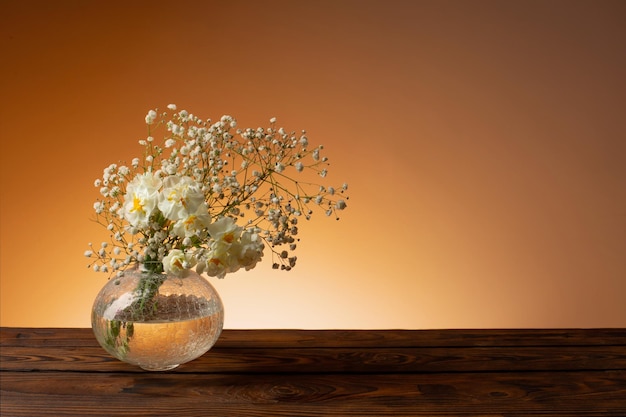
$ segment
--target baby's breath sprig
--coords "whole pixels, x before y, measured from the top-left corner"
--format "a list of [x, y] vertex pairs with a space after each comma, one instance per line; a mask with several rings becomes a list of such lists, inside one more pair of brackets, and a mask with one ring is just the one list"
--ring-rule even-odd
[[267, 128], [238, 128], [236, 119], [223, 115], [218, 121], [204, 120], [184, 110], [178, 111], [175, 105], [169, 105], [166, 111], [150, 110], [145, 118], [149, 135], [138, 142], [143, 148], [142, 156], [133, 159], [130, 164], [112, 164], [103, 170], [103, 176], [95, 181], [101, 196], [94, 205], [96, 221], [110, 230], [110, 240], [95, 248], [91, 245], [85, 255], [93, 259], [91, 265], [95, 270], [120, 274], [132, 264], [150, 265], [153, 272], [167, 272], [182, 275], [195, 266], [198, 272], [221, 278], [243, 267], [248, 270], [255, 267], [263, 255], [266, 244], [272, 252], [273, 267], [288, 270], [295, 266], [299, 219], [309, 220], [316, 210], [339, 219], [338, 213], [347, 207], [347, 184], [337, 187], [317, 184], [311, 177], [326, 178], [329, 165], [322, 146], [310, 147], [306, 131], [290, 132], [276, 125], [276, 118], [272, 118]]

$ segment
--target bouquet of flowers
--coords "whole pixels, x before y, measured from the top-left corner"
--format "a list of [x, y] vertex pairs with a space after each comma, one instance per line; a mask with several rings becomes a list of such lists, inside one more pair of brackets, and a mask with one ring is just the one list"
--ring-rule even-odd
[[327, 177], [328, 159], [322, 155], [323, 146], [310, 147], [306, 132], [288, 132], [271, 119], [267, 128], [238, 128], [236, 120], [230, 116], [222, 116], [218, 121], [204, 120], [184, 110], [178, 111], [175, 105], [168, 105], [166, 111], [150, 110], [145, 119], [148, 129], [148, 137], [139, 141], [144, 151], [129, 164], [112, 164], [104, 169], [103, 176], [94, 182], [101, 196], [94, 204], [96, 221], [110, 231], [110, 240], [96, 247], [90, 243], [85, 255], [91, 259], [90, 267], [95, 270], [119, 276], [130, 266], [138, 264], [150, 272], [184, 276], [193, 268], [200, 274], [221, 278], [242, 268], [249, 271], [260, 261], [266, 247], [271, 251], [273, 268], [289, 270], [295, 266], [298, 223], [301, 219], [309, 220], [316, 209], [338, 218], [338, 212], [346, 208], [346, 184], [336, 187], [315, 184], [307, 173], [313, 173], [320, 178]]

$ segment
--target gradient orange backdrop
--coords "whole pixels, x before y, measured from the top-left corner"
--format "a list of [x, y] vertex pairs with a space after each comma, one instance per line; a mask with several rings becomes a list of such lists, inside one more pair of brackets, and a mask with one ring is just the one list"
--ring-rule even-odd
[[108, 164], [135, 157], [146, 131], [143, 119], [148, 109], [173, 103], [207, 119], [232, 113], [242, 126], [258, 127], [274, 116], [288, 130], [306, 129], [312, 142], [324, 144], [331, 161], [330, 183], [350, 183], [350, 205], [339, 222], [321, 216], [303, 226], [298, 268], [288, 274], [273, 271], [268, 262], [221, 280], [211, 279], [226, 304], [226, 328], [415, 328], [506, 327], [626, 327], [626, 125], [624, 114], [626, 99], [626, 1], [539, 1], [346, 1], [27, 1], [0, 2], [0, 94], [1, 181], [0, 278], [2, 326], [89, 326], [90, 304], [107, 277], [88, 270], [82, 253], [107, 235], [92, 219], [92, 205], [98, 194], [92, 183]]

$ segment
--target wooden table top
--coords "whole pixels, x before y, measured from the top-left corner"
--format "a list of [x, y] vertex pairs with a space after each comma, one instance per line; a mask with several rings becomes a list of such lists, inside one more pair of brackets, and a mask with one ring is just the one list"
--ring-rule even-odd
[[346, 330], [224, 330], [217, 344], [201, 358], [166, 372], [147, 372], [112, 358], [99, 346], [90, 329], [18, 328], [0, 328], [0, 415], [4, 417], [21, 416], [188, 416], [507, 416], [626, 416], [626, 329], [466, 330]]

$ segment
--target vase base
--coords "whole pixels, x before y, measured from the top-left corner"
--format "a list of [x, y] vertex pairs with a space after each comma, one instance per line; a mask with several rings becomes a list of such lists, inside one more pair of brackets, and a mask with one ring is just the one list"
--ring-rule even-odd
[[144, 370], [154, 372], [171, 370], [176, 368], [180, 365], [178, 364], [174, 364], [176, 365], [160, 366], [156, 366], [152, 367], [150, 366], [146, 366], [138, 365]]

